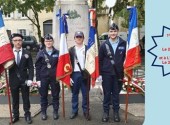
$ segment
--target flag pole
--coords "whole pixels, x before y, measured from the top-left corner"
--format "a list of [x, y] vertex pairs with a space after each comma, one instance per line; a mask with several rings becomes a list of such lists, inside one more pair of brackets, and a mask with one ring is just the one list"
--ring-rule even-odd
[[90, 83], [90, 75], [87, 79], [87, 113], [85, 117], [86, 117], [86, 120], [90, 120], [89, 109], [89, 108], [90, 102], [89, 104], [90, 100], [89, 102], [89, 97]]
[[5, 68], [5, 75], [7, 87], [8, 101], [9, 106], [10, 118], [10, 125], [12, 125], [12, 117], [11, 104], [10, 94], [9, 90], [9, 86], [7, 74], [7, 70]]
[[[64, 91], [64, 85], [62, 81], [62, 110], [63, 118], [65, 118], [65, 97], [64, 94], [65, 96]], [[59, 9], [60, 10], [59, 13], [59, 23], [60, 27], [59, 25], [60, 36], [61, 34], [61, 9], [60, 11], [61, 7], [61, 1], [60, 0], [56, 0], [58, 1]], [[61, 39], [61, 38], [60, 37], [60, 39]]]
[[127, 89], [126, 98], [125, 103], [126, 101], [125, 110], [125, 123], [127, 123], [127, 117], [128, 113], [127, 115], [128, 110], [128, 106], [129, 96], [129, 88], [130, 78], [128, 76], [128, 82]]
[[64, 84], [62, 82], [62, 110], [63, 118], [65, 118], [65, 102], [64, 89]]

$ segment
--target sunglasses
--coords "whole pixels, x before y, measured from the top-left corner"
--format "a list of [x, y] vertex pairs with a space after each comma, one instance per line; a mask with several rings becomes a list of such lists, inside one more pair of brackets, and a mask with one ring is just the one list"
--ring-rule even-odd
[[76, 38], [84, 38], [81, 36], [76, 36]]

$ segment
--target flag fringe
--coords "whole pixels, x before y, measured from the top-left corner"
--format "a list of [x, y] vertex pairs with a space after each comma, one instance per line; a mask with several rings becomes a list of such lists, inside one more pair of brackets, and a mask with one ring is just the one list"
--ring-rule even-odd
[[68, 72], [70, 73], [67, 73], [62, 76], [57, 76], [57, 80], [59, 80], [67, 76], [68, 75], [72, 74], [72, 72]]
[[133, 70], [135, 68], [142, 65], [141, 64], [141, 63], [137, 64], [136, 64], [132, 66], [125, 69], [124, 72], [129, 78], [133, 78], [132, 77], [128, 72], [129, 70]]

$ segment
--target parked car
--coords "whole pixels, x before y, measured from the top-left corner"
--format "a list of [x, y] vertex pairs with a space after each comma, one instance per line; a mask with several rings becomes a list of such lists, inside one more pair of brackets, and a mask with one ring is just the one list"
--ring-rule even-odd
[[38, 48], [38, 44], [36, 38], [33, 36], [23, 36], [23, 48], [26, 48], [28, 50], [37, 50]]

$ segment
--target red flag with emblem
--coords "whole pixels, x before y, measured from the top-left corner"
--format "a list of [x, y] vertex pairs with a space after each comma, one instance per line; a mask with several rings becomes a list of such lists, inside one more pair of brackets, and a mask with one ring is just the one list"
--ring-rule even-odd
[[5, 28], [4, 23], [2, 16], [2, 14], [0, 11], [0, 74], [6, 69], [10, 67], [13, 63], [14, 59], [14, 55], [13, 52], [9, 39]]
[[57, 79], [62, 81], [63, 83], [67, 85], [67, 87], [70, 87], [70, 75], [72, 72], [72, 68], [70, 59], [70, 55], [69, 55], [67, 43], [66, 38], [66, 31], [65, 33], [66, 29], [64, 28], [66, 28], [64, 24], [64, 17], [60, 19], [60, 47], [59, 58], [57, 67], [57, 71], [56, 75]]

